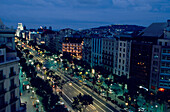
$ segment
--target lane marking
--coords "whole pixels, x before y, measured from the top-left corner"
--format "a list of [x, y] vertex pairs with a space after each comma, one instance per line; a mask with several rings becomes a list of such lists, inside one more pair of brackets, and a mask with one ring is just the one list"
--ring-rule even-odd
[[[115, 112], [112, 110], [101, 102], [94, 97], [92, 97], [96, 100], [108, 109], [112, 112]], [[89, 93], [84, 90], [78, 86], [77, 86], [78, 85], [74, 83], [77, 87], [81, 89], [83, 90], [81, 91], [83, 91], [88, 94], [91, 95]]]
[[[114, 112], [114, 111], [110, 109], [110, 108], [105, 105], [100, 101], [94, 97], [93, 98], [101, 104], [112, 112]], [[73, 82], [72, 81], [73, 84], [83, 91], [89, 95], [91, 95], [89, 93], [84, 90], [76, 84]], [[60, 73], [62, 76], [63, 77], [70, 80], [70, 79], [63, 75], [65, 74], [61, 73]], [[78, 90], [78, 89], [73, 86], [72, 87], [74, 88], [78, 91], [83, 94], [83, 93]], [[103, 109], [96, 104], [96, 106], [97, 106], [102, 110], [105, 112]], [[55, 71], [57, 71], [56, 69]], [[94, 104], [95, 104], [95, 103], [94, 102]]]
[[[96, 106], [104, 112], [107, 112], [104, 110], [94, 102], [93, 102]], [[72, 87], [74, 88], [83, 95], [83, 93], [73, 86]], [[96, 107], [95, 109], [91, 108], [94, 110], [96, 110]]]
[[70, 100], [71, 104], [73, 101], [63, 92], [62, 93]]

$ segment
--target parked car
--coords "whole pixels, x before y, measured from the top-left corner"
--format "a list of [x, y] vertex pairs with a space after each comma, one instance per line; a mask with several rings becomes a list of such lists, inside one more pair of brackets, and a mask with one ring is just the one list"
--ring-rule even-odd
[[146, 112], [146, 109], [142, 107], [139, 107], [138, 110], [140, 112]]

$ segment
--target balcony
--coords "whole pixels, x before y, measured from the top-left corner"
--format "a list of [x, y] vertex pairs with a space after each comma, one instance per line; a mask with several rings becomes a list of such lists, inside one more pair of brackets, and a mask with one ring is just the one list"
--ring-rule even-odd
[[0, 77], [0, 81], [6, 79], [6, 76], [1, 74]]
[[9, 77], [15, 76], [16, 74], [16, 72], [11, 72], [9, 75]]
[[11, 85], [10, 88], [10, 90], [12, 90], [18, 87], [15, 85]]
[[11, 104], [17, 101], [19, 99], [17, 97], [13, 97], [15, 98], [10, 99], [10, 104]]
[[6, 103], [8, 102], [4, 103], [1, 102], [0, 106], [0, 110], [4, 109], [8, 104]]
[[0, 91], [0, 95], [4, 94], [8, 91], [5, 89], [1, 89]]

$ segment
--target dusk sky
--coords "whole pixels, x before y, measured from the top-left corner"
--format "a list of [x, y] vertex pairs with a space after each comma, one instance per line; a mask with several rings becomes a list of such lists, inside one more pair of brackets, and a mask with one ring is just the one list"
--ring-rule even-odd
[[15, 29], [17, 25], [20, 22], [27, 26], [27, 28], [37, 28], [40, 26], [51, 26], [55, 29], [68, 28], [78, 29], [82, 29], [101, 26], [103, 25], [118, 24], [133, 24], [138, 25], [147, 26], [154, 22], [166, 22], [170, 17], [170, 0], [0, 0], [0, 17], [4, 23], [7, 27], [14, 26]]

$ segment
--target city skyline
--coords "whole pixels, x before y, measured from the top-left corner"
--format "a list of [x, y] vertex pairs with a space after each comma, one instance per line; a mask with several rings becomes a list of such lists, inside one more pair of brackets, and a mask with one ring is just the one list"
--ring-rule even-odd
[[69, 28], [78, 29], [83, 29], [113, 24], [130, 24], [139, 25], [147, 27], [154, 22], [163, 22], [170, 18], [170, 6], [167, 5], [170, 4], [170, 1], [166, 0], [148, 0], [150, 1], [144, 0], [143, 1], [137, 0], [110, 0], [106, 1], [98, 0], [51, 0], [48, 1], [44, 0], [36, 0], [32, 1], [22, 0], [15, 1], [9, 0], [2, 0], [0, 3], [0, 8], [1, 12], [0, 17], [8, 27], [13, 26], [15, 29], [17, 25], [20, 22], [27, 26], [27, 28], [36, 28], [40, 26], [51, 26], [55, 29]]

